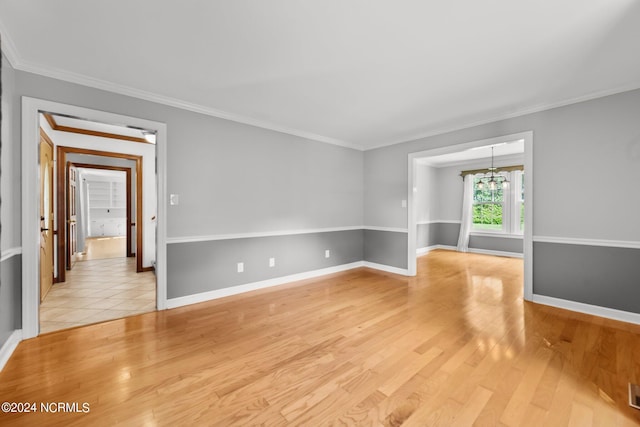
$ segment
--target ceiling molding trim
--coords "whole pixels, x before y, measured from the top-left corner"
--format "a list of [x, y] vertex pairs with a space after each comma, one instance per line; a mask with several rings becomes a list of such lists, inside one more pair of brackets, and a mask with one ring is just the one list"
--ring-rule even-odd
[[585, 95], [554, 103], [544, 104], [502, 115], [498, 115], [491, 118], [474, 122], [462, 123], [459, 125], [452, 125], [448, 127], [444, 127], [422, 133], [406, 138], [376, 145], [365, 149], [364, 151], [373, 150], [399, 144], [417, 141], [421, 139], [466, 129], [491, 123], [532, 114], [591, 100], [639, 89], [640, 89], [640, 81], [639, 81], [612, 89], [595, 92]]
[[10, 64], [14, 69], [18, 68], [18, 65], [20, 62], [18, 54], [14, 44], [11, 38], [9, 37], [5, 27], [1, 20], [0, 21], [1, 49], [3, 54], [5, 55]]
[[[5, 44], [6, 32], [2, 31], [3, 46], [8, 46], [8, 52], [4, 52], [13, 68], [22, 71], [111, 92], [177, 108], [256, 127], [287, 134], [310, 140], [344, 147], [361, 151], [365, 149], [359, 144], [284, 126], [261, 120], [204, 106], [174, 98], [145, 91], [80, 74], [34, 64], [20, 59], [15, 48], [8, 37]], [[0, 21], [0, 30], [2, 30], [2, 25]]]
[[412, 136], [379, 144], [366, 148], [360, 144], [329, 137], [260, 120], [208, 107], [174, 98], [145, 91], [76, 73], [38, 65], [22, 60], [1, 19], [0, 20], [0, 33], [2, 37], [2, 51], [11, 65], [15, 69], [115, 93], [206, 115], [312, 140], [362, 151], [368, 151], [404, 143], [411, 142], [430, 137], [531, 114], [629, 91], [640, 89], [640, 81], [633, 82], [613, 89], [603, 90], [553, 103], [543, 104], [482, 120], [461, 123], [419, 133]]

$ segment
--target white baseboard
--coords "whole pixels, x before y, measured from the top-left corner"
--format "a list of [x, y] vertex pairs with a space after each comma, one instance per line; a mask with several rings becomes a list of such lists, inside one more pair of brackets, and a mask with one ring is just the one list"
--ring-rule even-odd
[[403, 269], [391, 266], [375, 263], [365, 261], [362, 266], [374, 269], [392, 273], [407, 276], [409, 276], [408, 269]]
[[17, 329], [19, 330], [14, 330], [0, 349], [0, 371], [2, 371], [5, 365], [15, 350], [17, 346], [22, 340], [22, 329]]
[[467, 252], [474, 253], [490, 255], [507, 257], [518, 258], [523, 258], [523, 254], [522, 253], [518, 253], [501, 251], [489, 250], [473, 248], [469, 248]]
[[532, 302], [587, 314], [635, 324], [640, 324], [640, 314], [598, 306], [546, 296], [534, 294], [532, 300]]
[[452, 250], [454, 251], [458, 249], [454, 246], [442, 245], [433, 245], [428, 247], [418, 248], [416, 251], [416, 255], [423, 255], [433, 250], [440, 249], [448, 250]]
[[182, 297], [172, 298], [167, 300], [167, 308], [173, 308], [212, 300], [265, 288], [281, 285], [287, 283], [316, 277], [329, 274], [348, 270], [364, 266], [362, 261], [346, 264], [281, 277], [220, 289]]

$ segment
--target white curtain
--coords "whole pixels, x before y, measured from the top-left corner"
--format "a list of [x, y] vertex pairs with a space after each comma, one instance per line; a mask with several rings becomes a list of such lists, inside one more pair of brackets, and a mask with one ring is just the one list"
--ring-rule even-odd
[[457, 250], [461, 252], [468, 252], [469, 242], [469, 235], [472, 223], [473, 195], [473, 189], [474, 175], [468, 174], [464, 177], [463, 192], [462, 217], [460, 232], [458, 241]]

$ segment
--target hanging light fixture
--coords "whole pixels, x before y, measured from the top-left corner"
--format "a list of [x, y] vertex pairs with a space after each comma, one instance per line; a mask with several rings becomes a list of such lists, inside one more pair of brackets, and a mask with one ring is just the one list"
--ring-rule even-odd
[[[509, 182], [505, 176], [499, 175], [494, 175], [497, 169], [494, 165], [494, 145], [491, 148], [491, 167], [487, 169], [490, 171], [491, 175], [489, 181], [487, 182], [488, 188], [492, 191], [496, 190], [500, 184], [503, 189], [507, 189], [509, 185]], [[477, 185], [477, 189], [483, 189], [485, 184], [481, 179]]]

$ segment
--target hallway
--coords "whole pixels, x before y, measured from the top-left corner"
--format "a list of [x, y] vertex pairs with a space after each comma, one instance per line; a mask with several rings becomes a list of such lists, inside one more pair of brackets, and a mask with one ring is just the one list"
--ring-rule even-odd
[[[101, 258], [100, 251], [94, 250], [94, 259], [76, 262], [72, 270], [67, 271], [66, 282], [54, 284], [51, 290], [40, 305], [40, 334], [129, 316], [156, 310], [156, 281], [154, 272], [136, 273], [136, 257]], [[89, 249], [85, 258], [93, 252]], [[104, 239], [104, 244], [109, 244], [108, 239]]]

